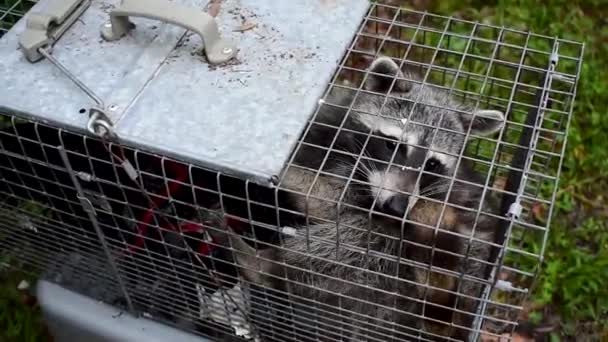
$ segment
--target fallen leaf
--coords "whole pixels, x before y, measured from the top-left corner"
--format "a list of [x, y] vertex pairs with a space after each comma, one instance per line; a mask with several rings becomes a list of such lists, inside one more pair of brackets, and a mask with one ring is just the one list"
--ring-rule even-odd
[[533, 203], [531, 210], [535, 219], [538, 221], [539, 221], [543, 222], [545, 217], [545, 210], [544, 206], [540, 203], [535, 203], [534, 205]]
[[256, 23], [250, 22], [246, 22], [238, 28], [233, 31], [236, 32], [244, 32], [252, 29], [256, 27], [257, 25]]
[[207, 8], [207, 12], [210, 16], [215, 17], [218, 15], [221, 9], [221, 0], [211, 0], [208, 4]]

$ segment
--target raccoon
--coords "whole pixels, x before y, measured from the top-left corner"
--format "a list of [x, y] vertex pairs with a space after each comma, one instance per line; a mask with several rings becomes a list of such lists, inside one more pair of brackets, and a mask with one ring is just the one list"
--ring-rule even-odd
[[[374, 210], [400, 217], [410, 211], [409, 219], [418, 223], [405, 227], [404, 236], [417, 244], [405, 249], [404, 257], [482, 279], [484, 262], [488, 260], [497, 222], [491, 216], [481, 215], [473, 231], [476, 214], [451, 207], [446, 208], [440, 228], [450, 232], [479, 239], [470, 243], [466, 239], [453, 234], [434, 231], [420, 225], [436, 225], [443, 207], [440, 203], [424, 200], [417, 206], [419, 196], [444, 201], [469, 208], [476, 208], [481, 202], [482, 187], [469, 184], [474, 183], [481, 185], [483, 181], [466, 160], [457, 160], [464, 146], [467, 131], [477, 136], [491, 135], [502, 129], [504, 114], [497, 110], [474, 110], [469, 105], [458, 102], [445, 91], [429, 85], [421, 85], [419, 76], [408, 70], [404, 73], [390, 57], [380, 57], [371, 63], [363, 93], [336, 87], [319, 110], [305, 137], [304, 141], [294, 158], [294, 164], [314, 169], [323, 167], [323, 171], [343, 177], [340, 181], [320, 173], [313, 184], [315, 172], [286, 172], [283, 178], [285, 186], [309, 195], [295, 198], [294, 202], [299, 210], [306, 210], [314, 217], [332, 218], [337, 216], [336, 203], [341, 197], [345, 203], [371, 206], [375, 201]], [[418, 286], [418, 295], [438, 306], [429, 305], [423, 314], [431, 319], [426, 325], [430, 333], [466, 339], [467, 329], [448, 329], [450, 325], [436, 324], [437, 319], [470, 328], [472, 317], [459, 311], [474, 312], [476, 301], [468, 297], [478, 297], [482, 286], [480, 281], [461, 280], [458, 284], [458, 278], [437, 273], [429, 273], [422, 267], [411, 270], [417, 283], [428, 284], [434, 289], [428, 291], [426, 286]], [[354, 175], [355, 190], [346, 189], [343, 179]], [[482, 212], [495, 211], [495, 205], [485, 201]], [[447, 196], [451, 178], [455, 178], [452, 192]], [[457, 299], [453, 292], [457, 292], [470, 296]], [[316, 199], [320, 197], [329, 200], [330, 206]], [[456, 255], [468, 255], [466, 262]], [[432, 256], [430, 246], [438, 248]], [[309, 233], [318, 234], [318, 226]], [[396, 165], [388, 166], [391, 157]]]
[[[241, 277], [254, 284], [287, 295], [286, 306], [293, 316], [287, 326], [295, 332], [294, 341], [332, 341], [336, 340], [353, 341], [370, 340], [379, 341], [401, 341], [411, 334], [419, 324], [411, 313], [415, 311], [416, 303], [401, 294], [415, 293], [415, 288], [412, 284], [413, 273], [394, 257], [400, 253], [400, 241], [397, 226], [402, 224], [399, 220], [378, 216], [369, 217], [368, 212], [352, 209], [344, 209], [341, 214], [340, 223], [320, 223], [302, 227], [292, 236], [285, 236], [282, 246], [273, 246], [255, 251], [240, 235], [214, 232], [214, 239], [226, 246], [230, 245], [234, 250], [234, 258], [239, 267]], [[410, 331], [400, 327], [410, 327]], [[225, 229], [230, 230], [228, 226], [222, 225]]]
[[[403, 71], [391, 58], [383, 56], [374, 60], [368, 69], [367, 78], [364, 82], [364, 92], [335, 86], [317, 112], [294, 158], [294, 164], [313, 169], [318, 169], [344, 177], [353, 177], [359, 188], [358, 203], [363, 206], [374, 206], [376, 210], [400, 217], [415, 204], [418, 193], [427, 192], [434, 186], [437, 194], [442, 194], [441, 177], [449, 177], [457, 172], [458, 156], [465, 144], [465, 134], [470, 130], [471, 134], [482, 136], [490, 135], [501, 129], [505, 117], [501, 111], [489, 109], [474, 109], [469, 105], [461, 103], [444, 90], [432, 85], [422, 84], [420, 76], [410, 70]], [[360, 193], [363, 188], [368, 196]]]

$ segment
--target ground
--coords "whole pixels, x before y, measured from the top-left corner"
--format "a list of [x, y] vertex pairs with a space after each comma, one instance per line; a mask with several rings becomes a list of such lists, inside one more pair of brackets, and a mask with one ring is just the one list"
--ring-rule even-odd
[[[608, 3], [604, 0], [573, 1], [557, 0], [482, 1], [474, 0], [444, 1], [413, 0], [391, 2], [431, 12], [533, 31], [537, 33], [585, 42], [585, 58], [564, 163], [557, 200], [541, 275], [527, 305], [525, 318], [537, 327], [535, 332], [548, 340], [608, 340], [608, 280], [608, 205], [605, 197], [608, 193], [608, 81]], [[39, 313], [31, 298], [20, 293], [16, 288], [24, 276], [18, 273], [5, 271], [0, 261], [0, 341], [44, 341], [45, 332], [40, 323]], [[16, 1], [12, 0], [0, 0], [0, 13]]]

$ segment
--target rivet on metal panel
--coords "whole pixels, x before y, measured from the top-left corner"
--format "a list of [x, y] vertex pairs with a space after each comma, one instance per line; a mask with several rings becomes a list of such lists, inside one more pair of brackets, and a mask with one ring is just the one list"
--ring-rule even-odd
[[271, 183], [274, 185], [278, 185], [279, 183], [279, 177], [277, 175], [273, 175], [271, 178]]
[[101, 30], [101, 34], [104, 39], [108, 41], [112, 41], [120, 39], [136, 26], [129, 20], [129, 16], [141, 17], [151, 19], [155, 19], [182, 27], [197, 33], [201, 38], [203, 42], [203, 48], [209, 63], [215, 64], [225, 62], [229, 60], [235, 56], [237, 51], [235, 47], [231, 42], [221, 38], [218, 27], [213, 17], [206, 13], [198, 11], [190, 7], [182, 6], [172, 3], [166, 0], [148, 0], [144, 1], [134, 0], [123, 0], [121, 6], [112, 10], [110, 14], [110, 26], [104, 25]]
[[49, 49], [56, 42], [90, 5], [91, 0], [54, 0], [44, 13], [30, 13], [27, 19], [26, 25], [26, 29], [21, 36], [19, 41], [19, 45], [27, 60], [33, 63], [42, 59], [43, 55], [39, 53], [39, 49], [44, 48]]

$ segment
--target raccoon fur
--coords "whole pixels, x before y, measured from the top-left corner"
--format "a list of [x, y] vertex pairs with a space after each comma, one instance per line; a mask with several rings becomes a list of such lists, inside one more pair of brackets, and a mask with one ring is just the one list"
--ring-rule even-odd
[[331, 174], [321, 174], [305, 169], [292, 166], [287, 169], [282, 178], [280, 186], [288, 192], [288, 196], [295, 211], [306, 214], [310, 222], [319, 222], [336, 221], [342, 209], [350, 207], [358, 207], [361, 198], [366, 196], [361, 194], [363, 190], [356, 184], [352, 184], [348, 185], [345, 179], [339, 177]]
[[[467, 340], [483, 287], [484, 271], [495, 237], [498, 220], [484, 213], [494, 213], [495, 205], [489, 198], [484, 202], [478, 219], [476, 212], [454, 207], [456, 205], [474, 210], [481, 200], [482, 187], [456, 180], [449, 195], [434, 198], [448, 203], [443, 210], [444, 203], [423, 199], [418, 200], [407, 217], [409, 224], [386, 216], [372, 215], [370, 220], [369, 212], [348, 207], [338, 211], [334, 204], [332, 213], [339, 217], [339, 222], [314, 223], [298, 229], [295, 237], [285, 236], [281, 247], [261, 248], [257, 251], [238, 236], [229, 237], [236, 263], [241, 267], [240, 274], [247, 280], [263, 287], [289, 293], [289, 304], [301, 309], [294, 313], [297, 319], [313, 316], [313, 312], [306, 311], [311, 304], [301, 299], [311, 299], [331, 306], [323, 310], [336, 315], [320, 328], [324, 333], [330, 328], [332, 338], [338, 338], [339, 330], [331, 330], [338, 321], [353, 318], [359, 323], [361, 314], [370, 314], [378, 320], [374, 323], [369, 322], [367, 337], [387, 340], [387, 326], [393, 322], [399, 325], [397, 340], [409, 339], [408, 329], [420, 329], [426, 333], [426, 340], [443, 340], [440, 336], [461, 340]], [[317, 182], [324, 183], [310, 189], [310, 197], [328, 198], [334, 189], [337, 198], [344, 188], [339, 180], [319, 176]], [[350, 338], [340, 335], [347, 340], [361, 340], [366, 333], [355, 330]], [[470, 169], [465, 181], [481, 183], [481, 179]], [[412, 266], [406, 263], [398, 264], [394, 257], [415, 261], [425, 266]], [[310, 198], [310, 209], [327, 213], [331, 210], [319, 203], [319, 210]], [[304, 338], [307, 330], [303, 328], [296, 334], [300, 340]], [[343, 312], [332, 306], [340, 299]], [[393, 313], [382, 306], [395, 307]], [[296, 178], [314, 176], [312, 172]], [[372, 255], [365, 254], [368, 247]]]
[[[414, 274], [395, 257], [400, 254], [399, 220], [378, 216], [370, 217], [367, 212], [346, 208], [341, 215], [340, 223], [319, 223], [300, 228], [294, 236], [285, 236], [282, 245], [257, 250], [252, 247], [239, 235], [214, 232], [214, 239], [234, 249], [234, 258], [239, 267], [240, 274], [246, 281], [285, 294], [289, 298], [286, 302], [292, 317], [287, 326], [295, 331], [297, 341], [332, 341], [336, 340], [353, 341], [402, 341], [420, 325], [411, 313], [415, 311], [416, 303], [402, 294], [413, 294], [416, 290], [412, 283]], [[400, 327], [410, 327], [409, 331]]]

